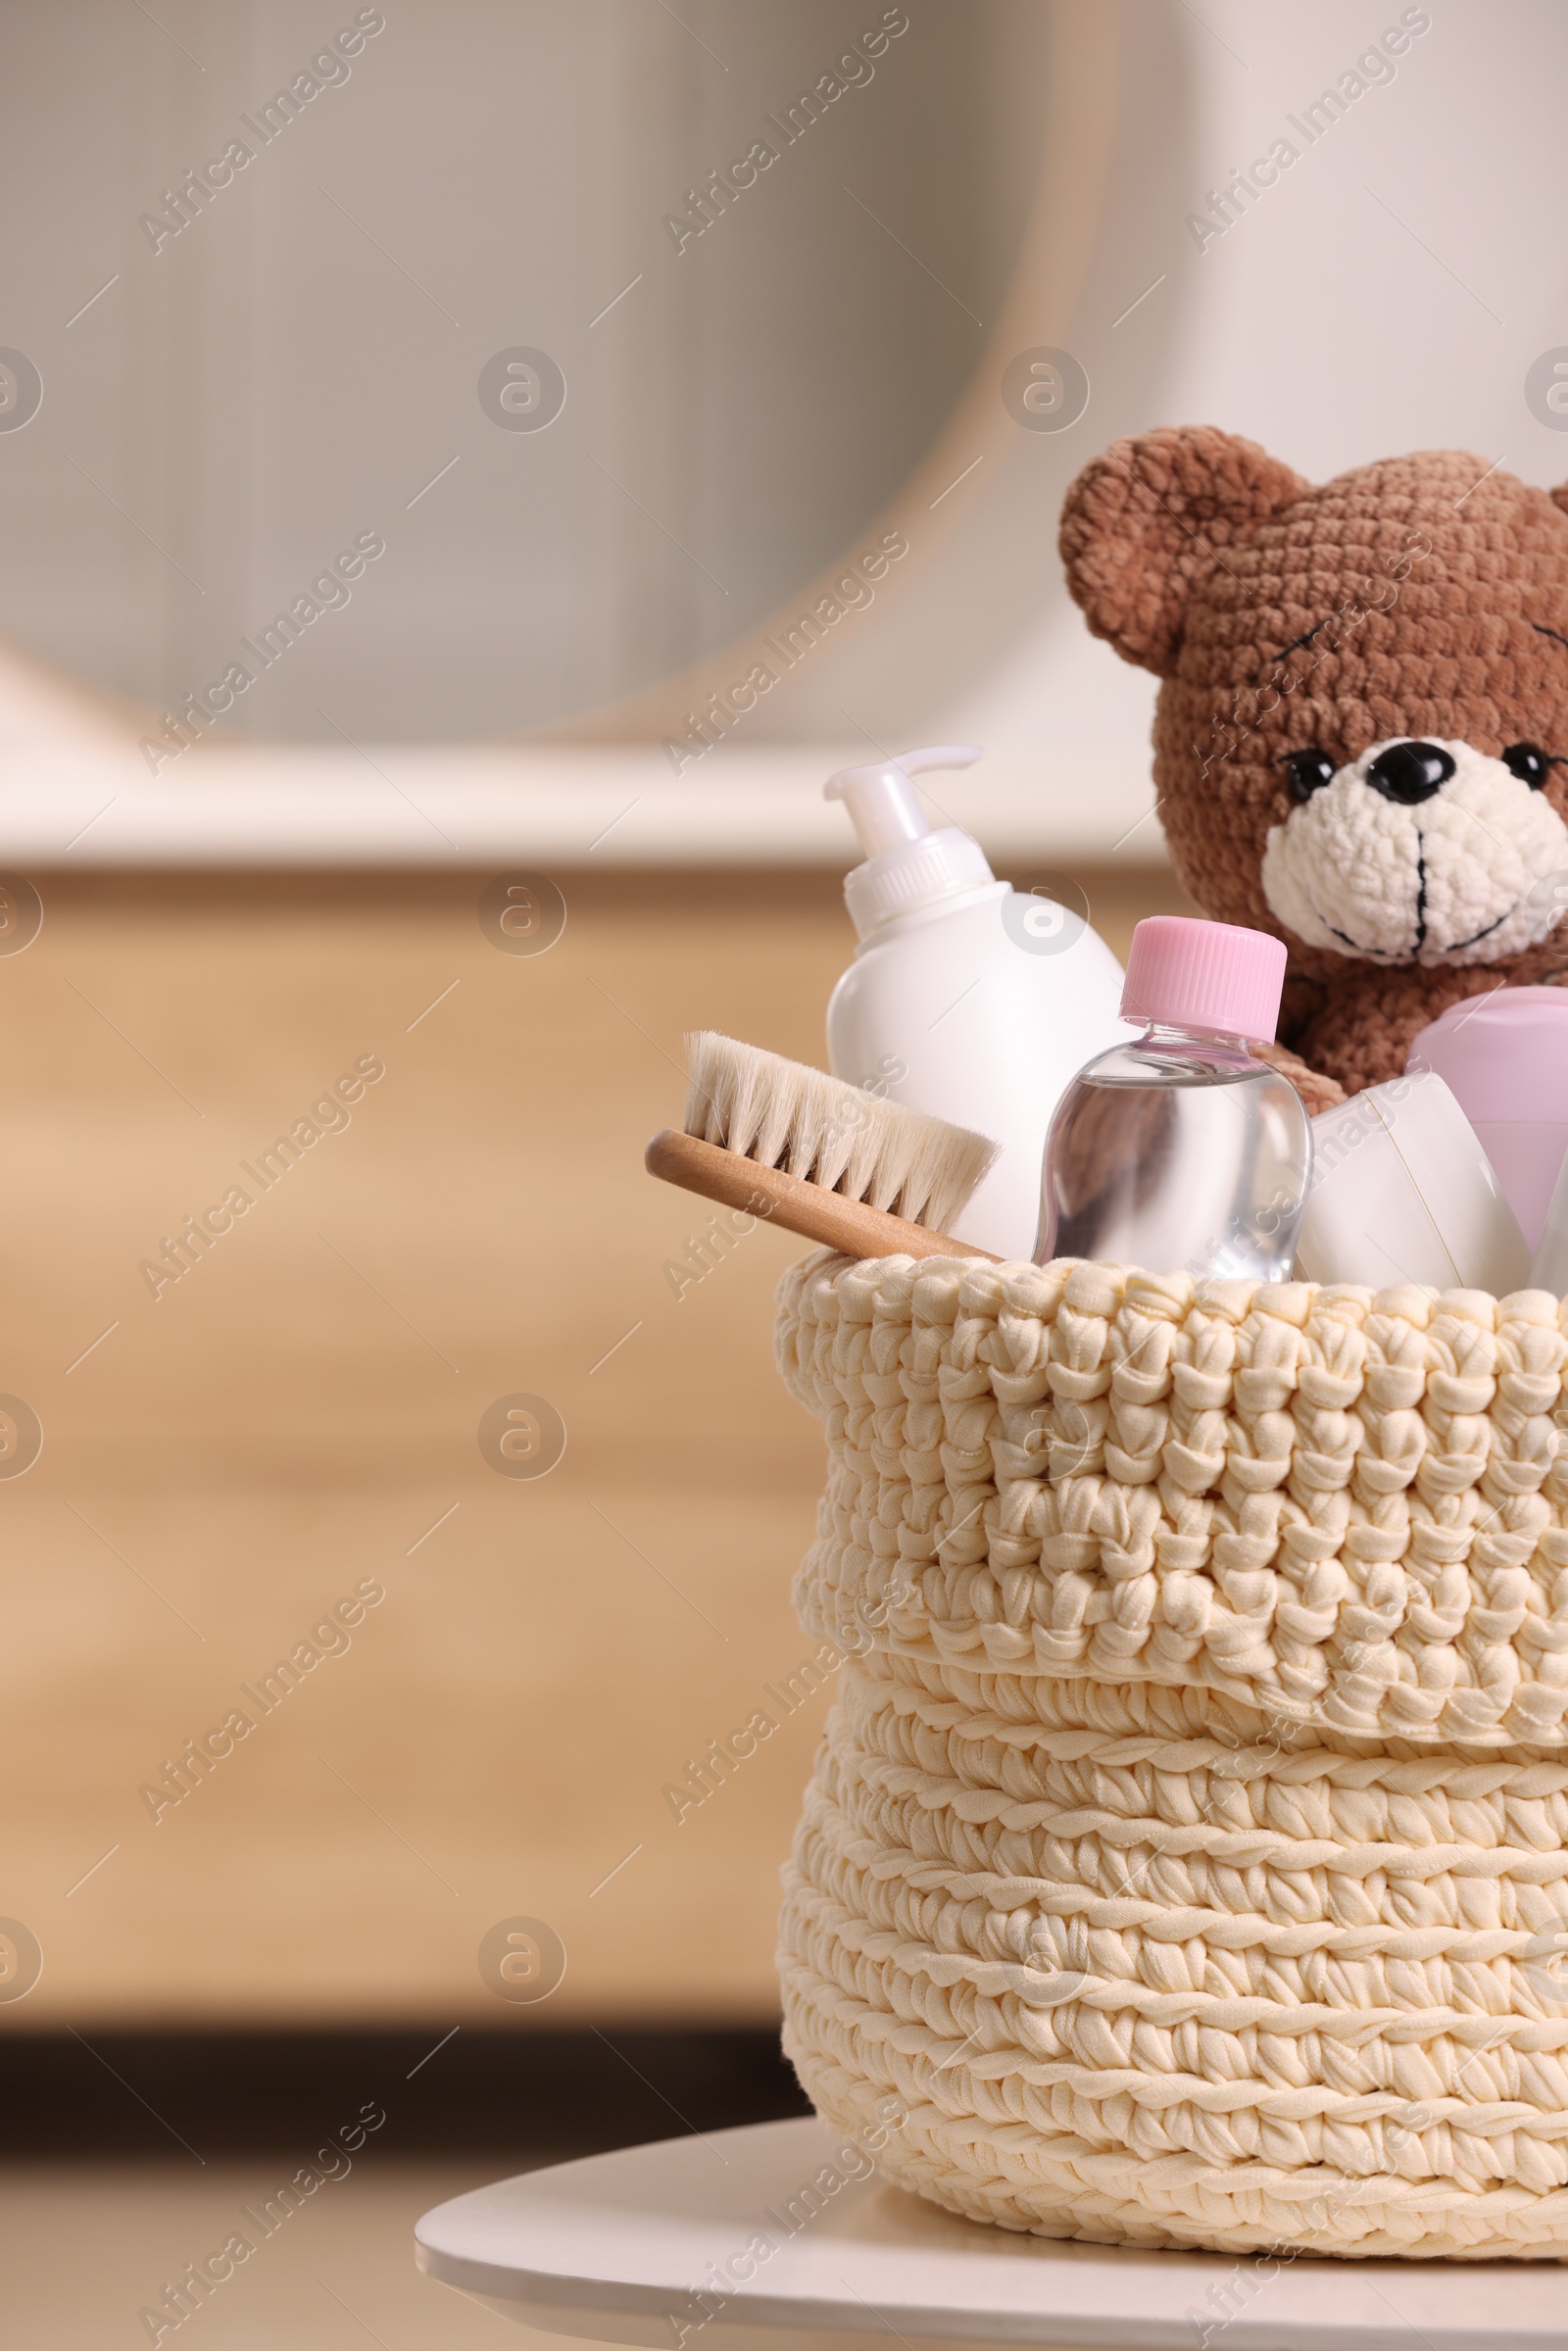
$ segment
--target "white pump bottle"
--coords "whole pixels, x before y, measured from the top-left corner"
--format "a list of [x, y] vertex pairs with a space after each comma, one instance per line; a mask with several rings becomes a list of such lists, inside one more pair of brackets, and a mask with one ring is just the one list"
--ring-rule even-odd
[[825, 797], [846, 802], [866, 857], [845, 877], [845, 901], [859, 937], [855, 959], [836, 986], [826, 1015], [830, 1066], [837, 1077], [983, 1134], [1004, 1146], [1000, 1158], [956, 1224], [954, 1235], [1010, 1260], [1028, 1260], [1035, 1244], [1044, 1142], [1057, 1100], [1085, 1061], [1127, 1038], [1119, 1013], [1122, 972], [1109, 949], [1079, 914], [1044, 897], [1021, 897], [995, 876], [979, 843], [958, 827], [931, 830], [908, 778], [927, 771], [969, 766], [982, 755], [976, 746], [938, 746], [838, 772], [825, 785]]

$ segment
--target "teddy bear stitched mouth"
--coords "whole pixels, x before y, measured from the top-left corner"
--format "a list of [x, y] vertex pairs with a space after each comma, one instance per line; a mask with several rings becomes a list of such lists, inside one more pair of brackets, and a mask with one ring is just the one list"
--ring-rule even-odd
[[[1427, 936], [1426, 908], [1426, 871], [1424, 844], [1419, 825], [1416, 825], [1418, 887], [1415, 912], [1416, 926], [1415, 935], [1407, 957], [1418, 957]], [[1444, 952], [1453, 954], [1466, 952], [1496, 931], [1522, 904], [1522, 897], [1516, 897], [1510, 906], [1493, 921], [1466, 940], [1457, 943]], [[1313, 908], [1328, 929], [1356, 954], [1393, 960], [1403, 959], [1396, 952], [1363, 946], [1327, 921], [1319, 908]]]
[[[1427, 934], [1424, 910], [1424, 857], [1418, 848], [1418, 864], [1422, 877], [1422, 884], [1417, 903], [1417, 926], [1415, 939], [1406, 954], [1364, 945], [1330, 923], [1320, 909], [1314, 906], [1313, 911], [1332, 935], [1357, 955], [1393, 961], [1408, 960], [1419, 955]], [[1508, 907], [1481, 931], [1444, 951], [1446, 955], [1466, 952], [1494, 933], [1514, 913], [1524, 900], [1517, 897]]]

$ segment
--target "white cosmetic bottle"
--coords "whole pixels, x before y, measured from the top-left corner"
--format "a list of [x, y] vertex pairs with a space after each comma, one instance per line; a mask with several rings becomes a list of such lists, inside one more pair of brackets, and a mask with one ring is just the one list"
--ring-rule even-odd
[[1429, 1068], [1370, 1087], [1313, 1119], [1313, 1174], [1297, 1249], [1297, 1277], [1324, 1283], [1351, 1283], [1380, 1289], [1406, 1282], [1438, 1289], [1481, 1289], [1501, 1297], [1527, 1286], [1550, 1288], [1550, 1281], [1530, 1270], [1529, 1245], [1478, 1135], [1444, 1079]]
[[925, 771], [967, 766], [981, 756], [976, 746], [940, 746], [836, 773], [825, 786], [826, 797], [846, 801], [866, 857], [845, 877], [845, 901], [859, 937], [854, 961], [836, 986], [826, 1014], [829, 1066], [841, 1079], [988, 1136], [1003, 1146], [1001, 1156], [955, 1225], [955, 1236], [1010, 1260], [1028, 1260], [1035, 1241], [1043, 1147], [1057, 1101], [1083, 1063], [1127, 1036], [1119, 1015], [1122, 973], [1107, 946], [1077, 912], [1046, 898], [1021, 896], [995, 876], [978, 842], [960, 828], [930, 829], [908, 778]]

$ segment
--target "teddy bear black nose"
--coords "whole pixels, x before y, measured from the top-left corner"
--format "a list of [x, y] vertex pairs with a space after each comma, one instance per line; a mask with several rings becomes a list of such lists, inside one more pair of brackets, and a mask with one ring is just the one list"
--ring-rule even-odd
[[1455, 762], [1447, 753], [1435, 744], [1417, 739], [1392, 744], [1373, 760], [1367, 771], [1367, 780], [1381, 795], [1399, 805], [1414, 806], [1432, 797], [1455, 772]]

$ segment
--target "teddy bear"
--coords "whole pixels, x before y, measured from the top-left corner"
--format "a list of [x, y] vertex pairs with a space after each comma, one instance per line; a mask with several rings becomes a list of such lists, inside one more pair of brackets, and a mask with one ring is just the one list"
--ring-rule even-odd
[[1401, 1072], [1415, 1035], [1456, 1001], [1505, 986], [1553, 983], [1568, 975], [1568, 931], [1556, 932], [1568, 893], [1568, 484], [1547, 493], [1474, 456], [1443, 450], [1377, 461], [1315, 487], [1254, 443], [1212, 426], [1161, 428], [1117, 442], [1079, 474], [1065, 498], [1059, 541], [1070, 591], [1094, 633], [1160, 679], [1153, 732], [1156, 800], [1178, 876], [1204, 915], [1280, 935], [1290, 955], [1276, 1058], [1313, 1110]]

